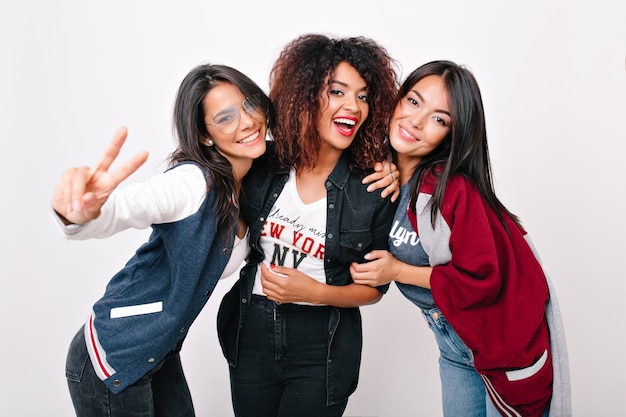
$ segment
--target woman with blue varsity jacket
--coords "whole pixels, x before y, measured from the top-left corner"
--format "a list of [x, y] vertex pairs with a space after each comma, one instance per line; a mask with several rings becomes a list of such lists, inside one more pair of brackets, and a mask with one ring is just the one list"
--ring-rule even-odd
[[439, 345], [444, 416], [482, 417], [509, 416], [571, 416], [567, 350], [556, 296], [518, 218], [503, 206], [493, 191], [482, 100], [475, 78], [468, 70], [449, 61], [434, 61], [419, 67], [408, 76], [400, 89], [398, 102], [390, 122], [389, 138], [400, 171], [401, 197], [389, 237], [389, 251], [372, 251], [366, 257], [372, 262], [352, 265], [351, 272], [354, 282], [376, 286], [394, 281], [405, 296], [420, 308]]
[[241, 182], [255, 159], [265, 152], [268, 123], [273, 120], [272, 106], [266, 94], [247, 76], [228, 66], [204, 64], [196, 67], [182, 81], [175, 100], [173, 123], [180, 144], [170, 157], [170, 168], [144, 183], [133, 184], [121, 190], [116, 187], [146, 161], [147, 153], [141, 152], [116, 170], [108, 172], [126, 138], [126, 128], [118, 130], [97, 167], [70, 168], [63, 175], [54, 192], [53, 207], [68, 239], [104, 238], [128, 228], [152, 228], [152, 234], [122, 269], [111, 278], [102, 297], [95, 303], [84, 325], [72, 340], [67, 357], [66, 375], [76, 414], [80, 417], [107, 416], [115, 417], [194, 416], [192, 400], [181, 365], [179, 351], [189, 328], [209, 298], [219, 279], [236, 272], [249, 252], [246, 225], [239, 216], [239, 209], [244, 199], [241, 193]]

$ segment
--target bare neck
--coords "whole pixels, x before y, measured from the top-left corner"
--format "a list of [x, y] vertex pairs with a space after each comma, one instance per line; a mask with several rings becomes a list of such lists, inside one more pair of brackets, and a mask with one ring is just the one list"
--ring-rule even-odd
[[411, 178], [415, 172], [418, 166], [421, 161], [420, 157], [409, 156], [401, 154], [398, 154], [397, 158], [398, 160], [398, 169], [400, 172], [400, 184], [403, 185], [407, 183]]
[[302, 201], [307, 204], [320, 200], [326, 196], [326, 192], [325, 181], [336, 166], [341, 156], [341, 151], [334, 149], [328, 151], [322, 149], [316, 163], [312, 168], [301, 168], [296, 171], [296, 184], [299, 196]]

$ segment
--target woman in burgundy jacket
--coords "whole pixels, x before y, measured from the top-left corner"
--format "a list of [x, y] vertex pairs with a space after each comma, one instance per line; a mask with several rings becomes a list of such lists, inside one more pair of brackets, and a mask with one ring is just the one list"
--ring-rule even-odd
[[394, 281], [405, 296], [419, 307], [433, 332], [439, 347], [444, 416], [571, 416], [567, 354], [563, 330], [556, 300], [538, 259], [518, 218], [499, 201], [493, 188], [481, 94], [475, 78], [467, 69], [448, 61], [436, 61], [425, 64], [411, 73], [403, 84], [390, 124], [389, 138], [400, 171], [401, 197], [389, 237], [390, 251], [372, 251], [366, 257], [372, 262], [352, 265], [351, 272], [355, 283], [379, 286]]

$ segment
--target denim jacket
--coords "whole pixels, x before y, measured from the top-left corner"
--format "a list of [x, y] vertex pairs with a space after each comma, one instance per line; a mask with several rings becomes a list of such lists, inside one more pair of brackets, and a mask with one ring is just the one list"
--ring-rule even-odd
[[[346, 151], [326, 181], [327, 197], [327, 219], [324, 263], [327, 284], [341, 286], [353, 283], [348, 269], [351, 262], [365, 262], [363, 256], [371, 250], [388, 248], [388, 235], [396, 206], [387, 199], [381, 198], [380, 191], [369, 193], [361, 182], [362, 178], [349, 172], [350, 154]], [[244, 189], [247, 201], [241, 212], [249, 227], [251, 251], [249, 262], [240, 272], [240, 278], [222, 301], [218, 314], [218, 331], [221, 347], [230, 366], [237, 367], [239, 332], [244, 325], [258, 265], [264, 258], [260, 242], [260, 235], [268, 214], [271, 210], [289, 177], [289, 169], [271, 173], [273, 147], [271, 141], [265, 156], [256, 160], [244, 181]], [[342, 308], [334, 307], [329, 320], [328, 357], [327, 404], [331, 405], [344, 400], [356, 389], [361, 357], [362, 338], [361, 317], [359, 308]], [[382, 292], [386, 292], [387, 286], [377, 288]]]
[[[104, 294], [94, 305], [85, 326], [85, 339], [94, 369], [112, 393], [116, 394], [135, 382], [163, 360], [170, 351], [180, 345], [192, 324], [208, 300], [229, 260], [233, 246], [234, 235], [221, 233], [216, 226], [215, 192], [209, 191], [197, 212], [179, 221], [152, 225], [152, 232], [148, 241], [140, 247], [124, 267], [111, 278]], [[202, 168], [209, 181], [209, 173]]]

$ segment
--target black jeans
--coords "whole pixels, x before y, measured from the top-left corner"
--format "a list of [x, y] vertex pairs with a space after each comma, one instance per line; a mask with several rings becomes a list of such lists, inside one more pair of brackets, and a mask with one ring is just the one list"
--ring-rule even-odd
[[236, 417], [337, 417], [342, 415], [347, 405], [347, 400], [327, 407], [327, 364], [329, 341], [328, 325], [330, 312], [330, 307], [319, 306], [306, 306], [294, 304], [277, 304], [259, 296], [253, 296], [249, 307], [249, 311], [241, 335], [237, 366], [230, 368], [232, 399]]
[[94, 371], [85, 343], [83, 327], [81, 328], [72, 340], [68, 353], [66, 364], [66, 375], [70, 393], [77, 417], [191, 417], [195, 416], [190, 393], [182, 368], [178, 349], [173, 350], [166, 358], [138, 381], [117, 394], [112, 394]]

